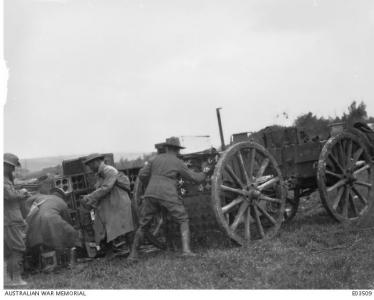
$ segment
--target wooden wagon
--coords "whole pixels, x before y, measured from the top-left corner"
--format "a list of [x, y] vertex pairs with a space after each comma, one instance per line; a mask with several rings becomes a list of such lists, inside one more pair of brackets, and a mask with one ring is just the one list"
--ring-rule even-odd
[[[189, 213], [192, 235], [206, 235], [213, 229], [217, 228], [233, 241], [240, 245], [246, 244], [250, 241], [271, 238], [276, 234], [284, 220], [290, 220], [296, 213], [300, 198], [318, 190], [322, 203], [331, 216], [339, 222], [354, 223], [367, 214], [374, 200], [373, 187], [374, 182], [373, 151], [372, 145], [364, 139], [362, 134], [339, 125], [332, 126], [328, 138], [324, 140], [318, 137], [310, 138], [300, 129], [293, 127], [263, 130], [260, 134], [241, 133], [233, 135], [229, 146], [225, 146], [222, 138], [222, 150], [209, 149], [205, 151], [180, 156], [190, 168], [199, 171], [205, 161], [211, 165], [213, 172], [203, 184], [197, 184], [180, 180], [178, 187], [182, 199]], [[165, 247], [165, 226], [168, 234], [177, 228], [166, 222], [167, 218], [162, 212], [154, 221], [147, 234], [149, 241], [160, 247]], [[134, 205], [138, 213], [143, 200], [144, 187], [139, 181], [135, 184]], [[219, 123], [222, 135], [222, 129], [219, 116]]]

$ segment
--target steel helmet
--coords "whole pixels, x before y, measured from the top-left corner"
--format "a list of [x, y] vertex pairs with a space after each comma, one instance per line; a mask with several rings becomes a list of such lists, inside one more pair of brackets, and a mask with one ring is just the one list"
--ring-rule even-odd
[[4, 163], [6, 163], [15, 167], [19, 167], [21, 166], [19, 160], [19, 158], [15, 155], [11, 153], [4, 153], [3, 159], [4, 157]]

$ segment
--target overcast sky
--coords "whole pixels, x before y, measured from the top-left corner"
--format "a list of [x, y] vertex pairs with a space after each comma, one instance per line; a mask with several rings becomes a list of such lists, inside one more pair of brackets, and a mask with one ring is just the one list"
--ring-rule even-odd
[[[13, 152], [24, 158], [96, 152], [148, 152], [153, 150], [153, 145], [171, 135], [211, 135], [213, 144], [220, 144], [215, 111], [215, 107], [223, 107], [222, 116], [226, 140], [234, 132], [251, 131], [276, 123], [289, 125], [296, 116], [309, 111], [325, 116], [340, 115], [354, 99], [366, 101], [370, 115], [374, 115], [374, 1], [368, 0], [284, 0], [209, 1], [197, 0], [147, 0], [135, 1], [117, 0], [5, 0], [5, 56], [9, 72], [7, 104], [5, 108], [5, 151]], [[288, 120], [281, 116], [284, 111], [289, 114]]]

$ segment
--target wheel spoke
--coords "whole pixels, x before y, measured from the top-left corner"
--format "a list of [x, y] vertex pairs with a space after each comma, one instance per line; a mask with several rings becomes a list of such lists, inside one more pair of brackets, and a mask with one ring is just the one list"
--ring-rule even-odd
[[257, 188], [261, 191], [270, 186], [271, 186], [276, 183], [279, 182], [279, 178], [278, 177], [274, 177], [276, 178], [273, 178], [266, 182], [258, 186]]
[[353, 156], [352, 166], [356, 166], [355, 165], [362, 154], [363, 152], [363, 148], [359, 148], [353, 155]]
[[346, 164], [347, 168], [350, 168], [351, 167], [352, 157], [352, 140], [348, 140], [347, 158]]
[[365, 164], [364, 166], [357, 170], [353, 172], [353, 175], [357, 175], [362, 172], [370, 168], [370, 165], [369, 164]]
[[261, 194], [259, 198], [261, 200], [269, 201], [270, 202], [277, 203], [281, 204], [283, 202], [279, 199], [270, 197], [263, 194]]
[[277, 223], [277, 221], [266, 211], [267, 210], [263, 208], [256, 203], [255, 206], [257, 206], [257, 207], [261, 212], [264, 215], [274, 224], [272, 225], [276, 225]]
[[343, 194], [345, 190], [345, 187], [344, 187], [339, 190], [338, 188], [338, 193], [337, 197], [336, 197], [334, 202], [332, 206], [333, 209], [336, 210], [342, 198]]
[[254, 205], [253, 208], [255, 216], [256, 222], [259, 232], [261, 236], [262, 239], [265, 235], [263, 227], [260, 220], [259, 213], [259, 212], [256, 205]]
[[235, 231], [237, 227], [243, 220], [243, 215], [246, 210], [248, 206], [248, 204], [247, 202], [243, 202], [239, 209], [239, 210], [234, 220], [234, 221], [230, 227], [233, 231]]
[[372, 184], [364, 181], [356, 180], [354, 184], [355, 184], [367, 187], [367, 188], [371, 188], [372, 186]]
[[227, 223], [228, 225], [230, 222], [230, 214], [226, 214], [225, 216], [224, 214], [225, 220]]
[[332, 186], [331, 186], [327, 188], [327, 192], [330, 192], [339, 187], [345, 184], [346, 182], [346, 180], [344, 179], [342, 179], [340, 180]]
[[344, 148], [342, 144], [342, 141], [337, 143], [338, 155], [339, 153], [338, 157], [340, 158], [341, 166], [345, 168], [346, 166], [346, 158], [344, 152]]
[[267, 157], [266, 159], [264, 159], [256, 175], [256, 178], [258, 178], [262, 176], [268, 165], [270, 161]]
[[222, 190], [228, 191], [238, 194], [242, 195], [246, 195], [244, 191], [239, 189], [234, 188], [223, 185], [221, 185]]
[[333, 162], [341, 171], [343, 173], [344, 173], [344, 169], [332, 153], [329, 155], [329, 157]]
[[367, 163], [363, 160], [360, 160], [356, 162], [353, 166], [354, 169], [356, 170], [360, 168], [366, 164]]
[[251, 182], [246, 169], [245, 166], [244, 162], [243, 157], [240, 151], [239, 150], [238, 155], [239, 161], [243, 172], [246, 180], [246, 184], [249, 184]]
[[275, 177], [272, 175], [265, 175], [257, 178], [256, 179], [256, 184], [259, 185], [260, 185], [268, 181], [273, 178]]
[[340, 179], [344, 177], [340, 174], [338, 174], [329, 170], [326, 170], [326, 174], [328, 174], [335, 177]]
[[356, 207], [354, 203], [354, 196], [352, 191], [350, 188], [349, 193], [349, 200], [354, 213], [356, 217], [359, 215], [359, 214]]
[[244, 185], [241, 180], [235, 173], [230, 165], [226, 165], [226, 169], [230, 175], [238, 185], [242, 188], [244, 187]]
[[248, 206], [247, 211], [246, 209], [245, 220], [245, 239], [249, 241], [250, 241], [250, 222], [251, 218], [250, 211], [251, 206]]
[[222, 210], [223, 214], [227, 213], [232, 210], [235, 206], [239, 204], [243, 201], [243, 197], [240, 196], [236, 198], [228, 204], [223, 207], [222, 206]]
[[254, 147], [251, 151], [250, 162], [248, 175], [251, 183], [253, 180], [253, 175], [255, 159], [256, 154], [256, 150]]
[[357, 195], [363, 204], [366, 205], [368, 204], [368, 200], [362, 195], [361, 194], [354, 186], [352, 188], [353, 192]]

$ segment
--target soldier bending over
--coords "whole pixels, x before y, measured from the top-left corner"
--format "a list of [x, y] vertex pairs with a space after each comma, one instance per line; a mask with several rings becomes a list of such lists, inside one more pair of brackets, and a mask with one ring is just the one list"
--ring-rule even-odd
[[84, 163], [88, 165], [91, 170], [96, 173], [98, 180], [95, 186], [96, 190], [89, 194], [83, 197], [82, 201], [85, 206], [95, 210], [95, 218], [94, 222], [95, 240], [98, 245], [104, 238], [111, 248], [110, 256], [115, 252], [121, 251], [115, 244], [116, 238], [124, 237], [129, 247], [131, 244], [131, 234], [134, 230], [133, 218], [130, 197], [129, 199], [130, 183], [128, 177], [113, 167], [105, 164], [104, 159], [104, 155], [98, 154], [92, 154], [87, 157]]

